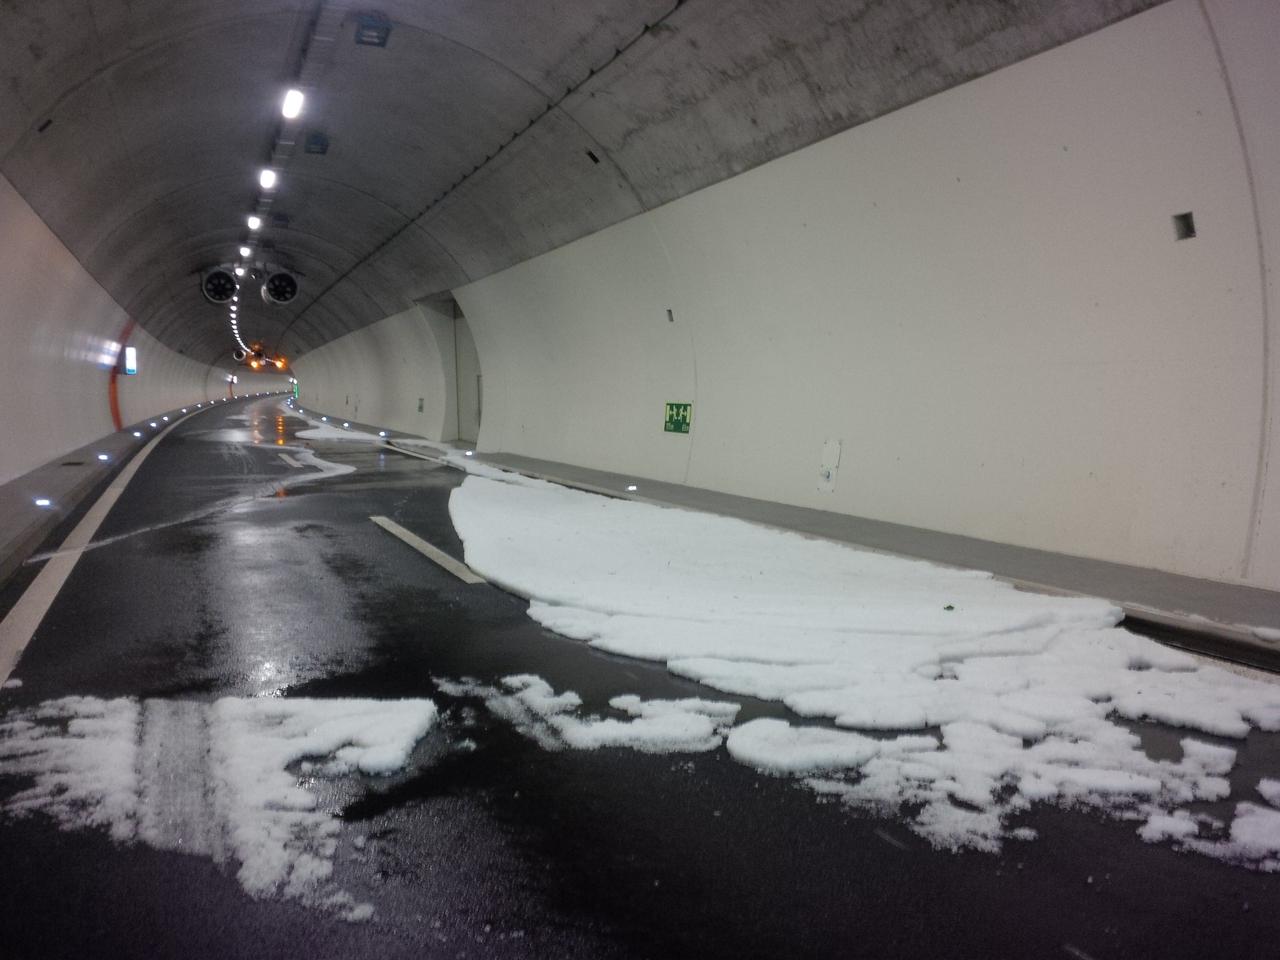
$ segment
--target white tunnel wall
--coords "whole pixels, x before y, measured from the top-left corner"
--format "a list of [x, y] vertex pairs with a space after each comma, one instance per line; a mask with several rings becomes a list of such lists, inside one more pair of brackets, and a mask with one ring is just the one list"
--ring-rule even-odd
[[[108, 392], [110, 372], [128, 316], [85, 270], [4, 177], [0, 176], [0, 338], [0, 439], [0, 484], [113, 431]], [[118, 377], [120, 409], [125, 424], [211, 397], [205, 386], [210, 367], [192, 361], [163, 346], [137, 328], [128, 343], [138, 349], [139, 374]]]
[[454, 323], [452, 305], [425, 303], [387, 318], [306, 354], [294, 364], [302, 407], [333, 416], [415, 434], [434, 440], [453, 440], [457, 435], [457, 393], [454, 371]]
[[[1258, 482], [1260, 457], [1275, 449], [1276, 329], [1263, 298], [1259, 239], [1276, 277], [1280, 151], [1274, 114], [1280, 6], [1265, 0], [1211, 5], [1263, 206], [1256, 220], [1241, 135], [1209, 25], [1198, 3], [1179, 0], [736, 177], [454, 292], [475, 333], [487, 388], [478, 446], [1028, 546], [1273, 588], [1280, 586], [1280, 491], [1274, 467]], [[818, 491], [823, 443], [835, 439], [844, 447], [833, 493]], [[662, 432], [665, 401], [694, 402], [690, 436]], [[1192, 211], [1197, 237], [1176, 242], [1172, 216]]]

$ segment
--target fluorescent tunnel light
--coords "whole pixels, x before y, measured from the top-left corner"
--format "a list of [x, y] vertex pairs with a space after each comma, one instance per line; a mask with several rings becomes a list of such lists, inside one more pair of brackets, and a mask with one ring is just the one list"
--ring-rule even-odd
[[304, 95], [299, 89], [289, 89], [285, 94], [282, 105], [282, 115], [288, 119], [294, 119], [300, 115], [304, 102]]

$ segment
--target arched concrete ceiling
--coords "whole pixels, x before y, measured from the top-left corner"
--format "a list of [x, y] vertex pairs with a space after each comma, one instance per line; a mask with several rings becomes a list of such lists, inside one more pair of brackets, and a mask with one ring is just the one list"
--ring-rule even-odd
[[[107, 290], [154, 336], [197, 360], [214, 361], [232, 349], [224, 311], [205, 302], [197, 290], [201, 271], [234, 257], [260, 193], [255, 177], [280, 137], [295, 140], [320, 131], [330, 144], [323, 156], [296, 150], [284, 161], [269, 212], [287, 217], [262, 230], [263, 257], [298, 271], [302, 293], [286, 308], [242, 296], [244, 333], [295, 356], [394, 312], [902, 106], [1105, 26], [1158, 0], [382, 0], [376, 11], [392, 25], [385, 48], [355, 43], [357, 24], [370, 7], [343, 0], [2, 0], [0, 9], [0, 170]], [[301, 120], [282, 127], [279, 97], [302, 75], [308, 98]]]

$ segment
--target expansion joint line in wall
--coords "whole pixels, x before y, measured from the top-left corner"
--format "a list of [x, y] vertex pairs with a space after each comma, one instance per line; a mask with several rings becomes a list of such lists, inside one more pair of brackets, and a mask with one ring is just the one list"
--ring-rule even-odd
[[1242, 118], [1223, 50], [1205, 0], [1199, 0], [1199, 7], [1215, 53], [1236, 128], [1253, 216], [1260, 283], [1262, 366], [1261, 393], [1261, 419], [1256, 472], [1240, 573], [1241, 577], [1247, 579], [1250, 573], [1262, 520], [1263, 503], [1269, 466], [1272, 412], [1271, 395], [1271, 362], [1270, 311], [1265, 242], [1255, 177]]

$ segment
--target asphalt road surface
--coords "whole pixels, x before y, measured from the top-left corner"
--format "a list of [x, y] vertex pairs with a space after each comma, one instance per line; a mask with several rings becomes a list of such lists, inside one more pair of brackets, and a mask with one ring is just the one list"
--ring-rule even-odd
[[[22, 687], [0, 691], [0, 713], [72, 694], [207, 702], [223, 696], [431, 698], [444, 714], [402, 774], [319, 791], [321, 807], [341, 817], [334, 880], [376, 911], [360, 924], [292, 899], [252, 899], [236, 880], [234, 865], [201, 856], [113, 842], [102, 829], [62, 829], [41, 816], [0, 820], [0, 958], [131, 957], [965, 958], [1276, 957], [1280, 951], [1280, 875], [1260, 874], [1137, 840], [1133, 825], [1082, 812], [1036, 809], [1022, 821], [1040, 831], [1037, 841], [1011, 844], [1000, 854], [938, 852], [893, 820], [860, 815], [733, 761], [723, 752], [653, 756], [624, 749], [549, 752], [467, 696], [447, 696], [432, 679], [470, 677], [486, 684], [513, 673], [536, 673], [598, 711], [619, 693], [739, 700], [741, 718], [787, 715], [779, 704], [729, 697], [672, 676], [660, 665], [610, 656], [549, 633], [525, 616], [525, 602], [488, 584], [467, 585], [369, 521], [383, 514], [458, 559], [463, 554], [446, 509], [460, 472], [364, 444], [310, 442], [320, 458], [358, 468], [353, 473], [309, 483], [280, 454], [304, 421], [281, 417], [275, 398], [220, 404], [180, 422], [146, 461], [111, 513], [55, 601], [17, 668]], [[1278, 737], [1254, 733], [1231, 777], [1237, 795], [1279, 767]], [[1135, 724], [1151, 749], [1177, 749], [1178, 731]], [[32, 563], [0, 594], [0, 610], [12, 605], [39, 568]], [[27, 784], [0, 777], [0, 800]]]

